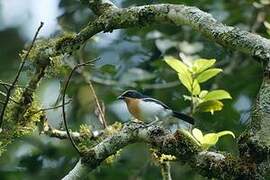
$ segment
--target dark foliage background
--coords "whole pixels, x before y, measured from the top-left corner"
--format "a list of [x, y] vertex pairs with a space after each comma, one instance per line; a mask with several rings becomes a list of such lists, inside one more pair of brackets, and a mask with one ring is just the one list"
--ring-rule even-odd
[[[205, 132], [231, 130], [237, 135], [244, 130], [249, 120], [249, 113], [260, 85], [262, 73], [261, 65], [249, 57], [240, 53], [231, 51], [211, 42], [187, 26], [179, 27], [161, 25], [152, 27], [117, 30], [111, 33], [99, 34], [87, 42], [85, 46], [71, 56], [65, 56], [65, 61], [68, 65], [62, 63], [58, 73], [50, 74], [40, 85], [38, 95], [44, 107], [53, 106], [57, 98], [70, 66], [82, 60], [89, 60], [95, 57], [101, 57], [94, 69], [85, 68], [94, 84], [98, 97], [106, 104], [106, 118], [109, 124], [118, 121], [124, 121], [130, 118], [124, 110], [124, 106], [116, 101], [116, 96], [126, 89], [136, 89], [160, 100], [177, 110], [186, 111], [189, 103], [185, 101], [182, 95], [187, 93], [183, 86], [178, 83], [164, 88], [152, 86], [157, 83], [165, 85], [169, 82], [178, 82], [177, 75], [161, 60], [163, 55], [171, 55], [178, 56], [179, 51], [187, 56], [194, 56], [217, 59], [217, 66], [225, 70], [223, 74], [203, 85], [205, 89], [217, 88], [224, 89], [230, 92], [234, 99], [225, 101], [225, 106], [223, 110], [212, 115], [208, 113], [196, 114], [197, 127]], [[68, 141], [51, 138], [41, 135], [37, 131], [31, 136], [17, 139], [0, 158], [0, 179], [10, 180], [17, 179], [58, 179], [64, 176], [74, 165], [78, 157]], [[0, 79], [9, 82], [13, 79], [20, 62], [19, 54], [26, 44], [30, 42], [31, 37], [42, 18], [31, 12], [39, 11], [43, 1], [38, 4], [30, 0], [23, 0], [24, 6], [33, 9], [21, 8], [15, 1], [0, 0]], [[195, 6], [210, 13], [216, 18], [226, 24], [234, 26], [250, 31], [254, 31], [265, 37], [269, 37], [263, 24], [259, 18], [263, 13], [265, 21], [270, 21], [269, 1], [237, 0], [202, 0], [198, 1], [184, 0], [124, 0], [118, 1], [114, 0], [116, 4], [122, 7], [128, 7], [138, 5], [162, 3], [174, 3]], [[124, 148], [119, 158], [111, 164], [104, 164], [88, 176], [91, 179], [161, 179], [160, 170], [152, 163], [147, 146], [142, 144], [135, 144]], [[45, 26], [43, 30], [47, 38], [54, 37], [64, 32], [77, 32], [86, 25], [89, 20], [93, 19], [93, 14], [88, 8], [81, 5], [79, 1], [69, 0], [50, 0], [47, 12], [57, 20], [59, 26], [53, 25], [50, 31], [46, 29], [50, 24], [44, 20]], [[93, 113], [95, 106], [93, 97], [81, 76], [75, 75], [71, 83], [68, 94], [73, 101], [69, 106], [69, 126], [74, 130], [78, 130], [80, 124], [87, 124], [94, 129], [99, 129], [100, 125]], [[175, 161], [172, 165], [172, 179], [205, 179], [185, 165]], [[230, 137], [223, 137], [216, 146], [216, 149], [237, 154], [235, 144]], [[57, 128], [61, 128], [61, 110], [47, 111], [50, 123]], [[31, 74], [31, 68], [27, 65], [19, 83], [24, 86]], [[21, 11], [27, 18], [22, 17], [16, 19], [7, 17], [13, 12]], [[53, 13], [49, 9], [56, 9]], [[7, 12], [6, 7], [11, 8]]]

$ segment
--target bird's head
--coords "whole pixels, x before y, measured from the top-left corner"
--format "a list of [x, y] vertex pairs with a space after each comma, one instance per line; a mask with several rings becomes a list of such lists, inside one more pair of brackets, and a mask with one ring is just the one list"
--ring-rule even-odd
[[135, 90], [128, 90], [124, 92], [119, 96], [118, 97], [117, 99], [121, 100], [125, 100], [127, 98], [133, 98], [140, 99], [145, 97], [144, 95], [139, 92]]

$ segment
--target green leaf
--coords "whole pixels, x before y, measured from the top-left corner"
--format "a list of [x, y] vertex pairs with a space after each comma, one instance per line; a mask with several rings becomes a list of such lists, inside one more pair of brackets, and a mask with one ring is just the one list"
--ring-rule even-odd
[[235, 137], [235, 136], [233, 132], [231, 131], [222, 131], [218, 133], [217, 132], [218, 137], [220, 137], [226, 135], [231, 135], [234, 139]]
[[207, 134], [203, 136], [202, 145], [204, 149], [208, 149], [210, 147], [214, 145], [218, 142], [219, 136], [215, 133], [210, 133], [208, 134]]
[[201, 146], [201, 143], [196, 139], [194, 135], [193, 135], [188, 131], [183, 129], [179, 130], [182, 132], [195, 142], [197, 142], [195, 143], [199, 146]]
[[198, 142], [202, 143], [203, 139], [203, 135], [201, 131], [202, 130], [200, 130], [196, 128], [195, 127], [192, 131], [192, 134]]
[[200, 129], [194, 128], [192, 131], [192, 135], [194, 138], [203, 149], [206, 150], [210, 147], [215, 145], [218, 141], [220, 137], [225, 135], [229, 135], [233, 136], [234, 139], [235, 137], [235, 135], [230, 131], [222, 131], [218, 133], [210, 133], [203, 135], [202, 131]]
[[176, 72], [181, 73], [188, 71], [188, 66], [186, 65], [181, 61], [171, 56], [165, 56], [164, 59], [167, 64], [176, 71]]
[[200, 86], [197, 80], [195, 78], [192, 84], [192, 94], [195, 95], [199, 95], [201, 91]]
[[199, 95], [199, 98], [204, 98], [208, 93], [208, 91], [206, 90], [202, 90]]
[[200, 103], [197, 107], [197, 111], [204, 112], [211, 112], [212, 115], [215, 112], [213, 111], [218, 111], [222, 110], [223, 106], [223, 103], [221, 101], [215, 100], [211, 100], [213, 101], [207, 101]]
[[192, 77], [190, 72], [188, 71], [181, 71], [183, 72], [179, 72], [178, 75], [179, 79], [183, 85], [187, 88], [189, 92], [192, 92]]
[[204, 101], [218, 100], [225, 99], [232, 99], [232, 98], [228, 92], [224, 90], [215, 90], [208, 92], [208, 94], [204, 97]]
[[194, 73], [199, 73], [209, 68], [214, 65], [214, 63], [217, 61], [214, 59], [197, 59], [193, 64], [193, 65], [192, 69]]
[[196, 79], [197, 79], [199, 83], [205, 82], [206, 81], [215, 76], [219, 73], [222, 72], [222, 69], [216, 68], [212, 68], [210, 69], [209, 69], [199, 74]]

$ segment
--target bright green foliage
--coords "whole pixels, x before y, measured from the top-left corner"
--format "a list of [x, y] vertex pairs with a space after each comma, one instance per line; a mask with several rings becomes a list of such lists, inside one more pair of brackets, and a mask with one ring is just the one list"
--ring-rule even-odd
[[184, 95], [184, 99], [192, 101], [192, 113], [195, 113], [196, 111], [205, 112], [209, 112], [214, 113], [214, 111], [220, 111], [223, 107], [223, 103], [219, 100], [226, 99], [231, 99], [230, 95], [227, 91], [223, 90], [214, 90], [212, 91], [202, 90], [200, 84], [214, 77], [222, 71], [222, 69], [216, 68], [212, 68], [216, 61], [214, 58], [209, 60], [205, 59], [197, 59], [189, 66], [185, 64], [181, 61], [175, 58], [170, 56], [165, 56], [165, 62], [175, 70], [178, 74], [179, 79], [182, 84], [188, 89], [189, 95]]
[[206, 81], [215, 76], [219, 73], [223, 71], [222, 70], [218, 68], [211, 68], [213, 69], [209, 69], [199, 74], [196, 79], [197, 79], [199, 83], [205, 82]]
[[216, 100], [212, 100], [210, 101], [206, 101], [201, 103], [197, 106], [197, 110], [201, 112], [211, 112], [213, 115], [214, 111], [218, 111], [222, 110], [223, 106], [223, 103], [220, 101]]
[[196, 128], [195, 127], [192, 131], [192, 134], [189, 132], [185, 130], [184, 130], [186, 134], [194, 140], [197, 144], [203, 148], [203, 150], [207, 150], [208, 149], [212, 146], [213, 146], [218, 142], [219, 138], [225, 135], [231, 135], [234, 139], [235, 137], [235, 136], [233, 132], [229, 131], [223, 131], [216, 133], [210, 133], [203, 135], [202, 131]]

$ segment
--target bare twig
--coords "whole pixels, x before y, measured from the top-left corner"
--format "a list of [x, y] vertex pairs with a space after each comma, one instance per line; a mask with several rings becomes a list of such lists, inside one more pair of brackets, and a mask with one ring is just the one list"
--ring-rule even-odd
[[251, 28], [251, 32], [255, 33], [260, 27], [263, 23], [266, 17], [266, 13], [263, 11], [259, 11], [257, 14], [255, 23], [253, 24]]
[[[49, 122], [46, 122], [42, 131], [40, 132], [43, 133], [51, 137], [53, 137], [61, 139], [67, 139], [68, 137], [67, 132], [65, 131], [59, 130], [52, 127], [47, 123]], [[77, 141], [81, 136], [79, 132], [71, 132], [70, 135], [71, 135], [73, 139]]]
[[[0, 81], [0, 85], [1, 85], [6, 88], [11, 87], [12, 87], [12, 84], [5, 82], [1, 80]], [[14, 85], [14, 87], [16, 87], [27, 88], [27, 87], [19, 85]]]
[[160, 164], [161, 168], [162, 179], [165, 180], [172, 180], [171, 176], [170, 165], [169, 161], [165, 161], [167, 162], [164, 162]]
[[4, 116], [5, 110], [9, 101], [11, 93], [17, 82], [22, 71], [27, 58], [28, 58], [29, 54], [30, 54], [31, 50], [32, 49], [37, 38], [39, 32], [42, 27], [43, 27], [44, 23], [42, 22], [41, 21], [40, 25], [37, 30], [31, 43], [30, 47], [27, 52], [23, 59], [21, 64], [19, 68], [15, 78], [10, 87], [8, 88], [6, 97], [4, 105], [1, 112], [0, 119], [0, 129], [2, 126]]
[[[43, 108], [38, 110], [32, 113], [32, 114], [36, 114], [42, 111], [54, 110], [55, 109], [62, 107], [63, 105], [61, 104], [62, 105], [53, 106], [55, 107]], [[70, 100], [66, 102], [65, 103], [64, 105], [68, 105], [67, 104], [71, 103], [72, 100]]]
[[98, 98], [95, 92], [95, 90], [93, 86], [91, 81], [89, 81], [89, 84], [88, 82], [91, 91], [94, 97], [97, 107], [99, 114], [97, 114], [101, 117], [98, 119], [102, 122], [101, 123], [104, 127], [105, 129], [107, 126], [107, 125], [104, 113], [105, 109], [103, 105], [103, 109], [99, 102]]
[[68, 77], [66, 82], [64, 86], [63, 92], [62, 105], [62, 110], [64, 125], [69, 139], [72, 145], [79, 154], [81, 154], [80, 151], [74, 141], [68, 129], [66, 117], [65, 110], [65, 97], [68, 86], [74, 72], [80, 67], [84, 66], [91, 65], [93, 62], [98, 60], [98, 58], [95, 59], [84, 63], [78, 64], [74, 67]]
[[[7, 94], [1, 91], [0, 91], [0, 95], [2, 95], [2, 96], [7, 97]], [[13, 98], [9, 97], [10, 100], [13, 101], [14, 103], [19, 104], [17, 101], [15, 101]], [[4, 102], [5, 102], [5, 101]], [[4, 104], [5, 104], [5, 103]]]

